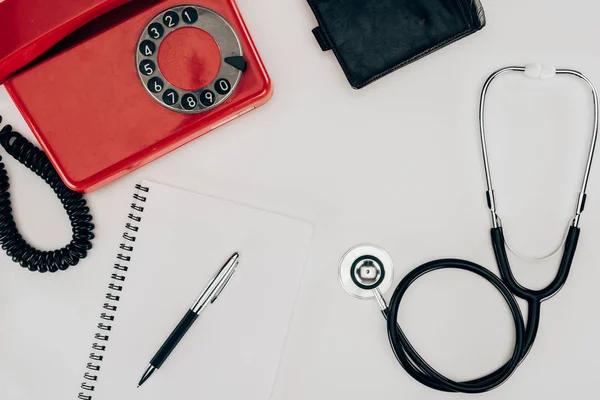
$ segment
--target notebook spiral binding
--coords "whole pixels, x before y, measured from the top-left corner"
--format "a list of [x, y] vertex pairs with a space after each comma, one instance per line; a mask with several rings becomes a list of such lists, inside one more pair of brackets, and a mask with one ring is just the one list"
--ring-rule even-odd
[[92, 351], [89, 356], [89, 361], [86, 366], [86, 371], [83, 376], [85, 380], [81, 385], [82, 392], [77, 397], [81, 400], [92, 400], [102, 362], [106, 351], [112, 328], [111, 322], [116, 318], [114, 314], [117, 310], [126, 278], [126, 274], [136, 238], [135, 234], [139, 229], [138, 223], [141, 222], [144, 206], [140, 203], [146, 203], [147, 197], [143, 194], [149, 192], [149, 188], [136, 183], [135, 187], [136, 191], [133, 196], [135, 202], [129, 206], [134, 211], [128, 214], [128, 221], [125, 226], [125, 231], [122, 236], [123, 241], [119, 246], [119, 251], [116, 262], [113, 267], [114, 271], [111, 275], [108, 291], [105, 296], [106, 301], [103, 305], [103, 311], [100, 315], [100, 320], [97, 325], [97, 331], [94, 336], [95, 340], [91, 347]]

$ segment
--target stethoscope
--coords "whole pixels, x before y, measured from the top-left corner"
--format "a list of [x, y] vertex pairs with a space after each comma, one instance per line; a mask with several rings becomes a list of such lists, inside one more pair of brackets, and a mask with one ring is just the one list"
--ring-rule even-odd
[[[346, 253], [340, 265], [340, 280], [346, 291], [356, 297], [364, 299], [376, 299], [387, 322], [387, 330], [391, 346], [399, 363], [414, 379], [431, 388], [447, 392], [482, 393], [496, 388], [508, 379], [528, 354], [535, 340], [539, 327], [541, 303], [557, 294], [564, 285], [568, 277], [576, 249], [580, 232], [579, 224], [586, 201], [586, 194], [598, 133], [599, 120], [598, 97], [594, 84], [583, 74], [574, 70], [543, 67], [539, 64], [531, 64], [525, 67], [506, 67], [492, 74], [484, 84], [480, 101], [480, 133], [487, 187], [486, 196], [492, 218], [491, 239], [501, 279], [485, 268], [472, 262], [458, 259], [445, 259], [432, 261], [416, 268], [403, 278], [396, 288], [388, 305], [382, 294], [391, 286], [393, 278], [393, 265], [390, 256], [382, 249], [369, 245], [357, 246]], [[546, 288], [539, 290], [530, 289], [520, 284], [513, 275], [506, 251], [507, 247], [493, 189], [485, 130], [485, 107], [489, 86], [499, 76], [510, 72], [520, 72], [531, 78], [548, 79], [558, 75], [570, 75], [582, 79], [592, 91], [594, 108], [594, 128], [581, 190], [578, 197], [575, 214], [570, 223], [558, 272], [553, 280]], [[440, 269], [460, 269], [479, 275], [493, 285], [501, 294], [508, 305], [513, 318], [516, 336], [515, 346], [510, 359], [494, 372], [474, 380], [458, 382], [448, 378], [437, 371], [420, 356], [406, 336], [397, 321], [401, 301], [411, 284], [424, 275]], [[529, 306], [526, 325], [515, 297], [525, 300]]]

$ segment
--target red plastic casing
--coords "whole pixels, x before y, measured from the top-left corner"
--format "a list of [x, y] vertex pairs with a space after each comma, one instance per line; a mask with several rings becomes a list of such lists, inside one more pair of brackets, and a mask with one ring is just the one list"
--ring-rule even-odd
[[[150, 5], [143, 9], [42, 62], [5, 81], [6, 88], [66, 185], [79, 192], [91, 192], [233, 119], [267, 102], [272, 94], [271, 81], [239, 12], [234, 0], [164, 0]], [[205, 113], [187, 114], [171, 111], [158, 103], [147, 93], [138, 76], [135, 55], [140, 34], [150, 20], [164, 9], [181, 4], [194, 4], [212, 9], [225, 18], [237, 33], [248, 65], [235, 91], [227, 101], [220, 106]]]
[[44, 0], [0, 0], [0, 83], [15, 72], [28, 64], [48, 50], [62, 39], [80, 27], [111, 10], [132, 0], [80, 0], [72, 1], [56, 0], [52, 1]]

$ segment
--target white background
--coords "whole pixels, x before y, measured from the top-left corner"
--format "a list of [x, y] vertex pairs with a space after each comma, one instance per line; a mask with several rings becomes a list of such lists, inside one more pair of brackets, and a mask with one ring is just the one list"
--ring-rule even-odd
[[[273, 395], [276, 400], [388, 398], [435, 399], [467, 397], [437, 393], [413, 381], [396, 362], [390, 350], [384, 324], [375, 302], [356, 300], [345, 293], [337, 281], [339, 259], [348, 248], [367, 241], [387, 249], [395, 263], [395, 282], [422, 262], [444, 257], [468, 258], [497, 272], [489, 238], [489, 222], [477, 121], [478, 96], [485, 77], [502, 66], [538, 61], [580, 70], [600, 85], [598, 1], [516, 0], [484, 1], [488, 22], [486, 29], [356, 92], [349, 87], [332, 53], [321, 52], [310, 31], [317, 24], [304, 0], [239, 0], [239, 5], [273, 79], [276, 93], [270, 103], [99, 191], [88, 196], [97, 226], [93, 250], [86, 261], [65, 273], [44, 276], [23, 271], [6, 257], [0, 257], [0, 399], [75, 399], [93, 324], [116, 250], [133, 185], [144, 178], [223, 197], [308, 220], [315, 224], [315, 239]], [[490, 90], [489, 135], [497, 198], [509, 240], [525, 252], [537, 256], [556, 246], [574, 209], [591, 128], [591, 96], [582, 84], [568, 77], [540, 83], [513, 75], [502, 79]], [[600, 166], [595, 165], [590, 183], [588, 207], [582, 219], [582, 233], [570, 280], [559, 295], [543, 305], [539, 336], [528, 358], [506, 384], [481, 399], [529, 398], [533, 399], [596, 398], [598, 389], [600, 318], [598, 310], [600, 215]], [[440, 272], [420, 280], [409, 293], [400, 315], [401, 323], [419, 351], [439, 370], [457, 379], [476, 377], [499, 366], [510, 354], [514, 335], [508, 311], [491, 287], [473, 276], [458, 272]], [[1, 152], [11, 177], [13, 202], [20, 229], [33, 245], [49, 249], [64, 245], [70, 239], [70, 227], [57, 199], [39, 180]], [[523, 283], [537, 288], [550, 281], [560, 259], [556, 259], [535, 265], [514, 260], [515, 273]], [[28, 129], [0, 87], [0, 109], [6, 120], [27, 135]]]

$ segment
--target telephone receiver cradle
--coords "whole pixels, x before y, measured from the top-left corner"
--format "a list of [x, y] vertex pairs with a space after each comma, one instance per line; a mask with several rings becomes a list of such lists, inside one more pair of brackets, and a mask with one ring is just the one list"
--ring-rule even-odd
[[93, 191], [208, 132], [266, 103], [272, 95], [271, 81], [234, 0], [134, 0], [3, 0], [0, 4], [0, 83], [4, 84], [11, 98], [31, 129], [64, 183], [73, 190], [80, 192]]

